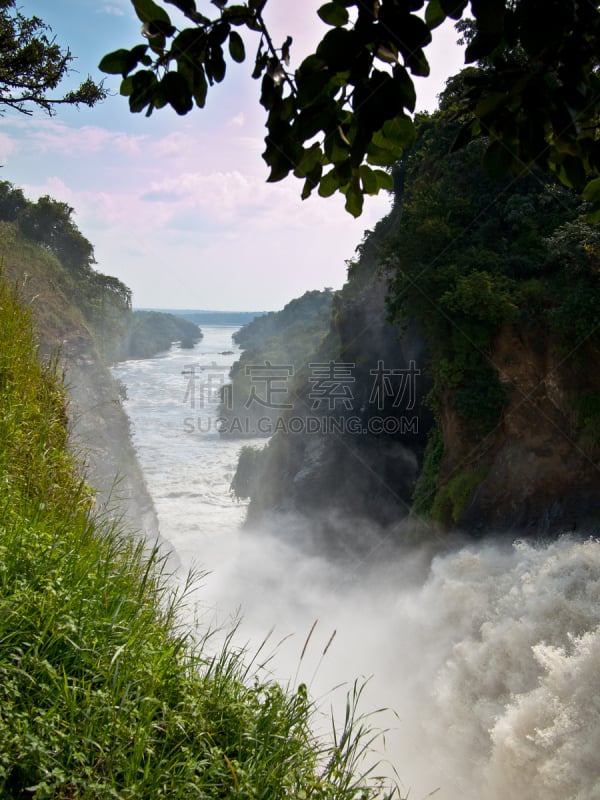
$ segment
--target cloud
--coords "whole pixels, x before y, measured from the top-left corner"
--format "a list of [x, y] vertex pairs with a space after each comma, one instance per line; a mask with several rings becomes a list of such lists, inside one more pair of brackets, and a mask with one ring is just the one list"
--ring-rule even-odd
[[148, 135], [131, 134], [121, 131], [114, 131], [101, 127], [88, 125], [74, 127], [53, 119], [38, 118], [30, 121], [26, 129], [11, 121], [9, 127], [15, 129], [13, 134], [2, 134], [7, 138], [13, 138], [22, 143], [26, 141], [39, 152], [47, 155], [58, 154], [73, 156], [97, 154], [115, 151], [129, 156], [142, 154]]
[[245, 124], [245, 116], [243, 112], [240, 112], [231, 118], [228, 124], [235, 127], [243, 127]]
[[185, 173], [153, 183], [150, 192], [141, 197], [145, 200], [154, 200], [163, 198], [170, 202], [180, 202], [187, 207], [193, 206], [210, 210], [218, 216], [232, 216], [241, 208], [251, 204], [256, 206], [259, 187], [238, 171], [204, 174], [196, 172]]
[[96, 13], [100, 13], [118, 16], [125, 16], [124, 10], [114, 5], [110, 4], [106, 4], [96, 10]]
[[99, 153], [111, 149], [115, 149], [120, 152], [128, 154], [139, 154], [141, 150], [141, 143], [144, 137], [134, 136], [93, 126], [84, 126], [77, 130], [65, 128], [55, 130], [44, 135], [38, 135], [38, 141], [45, 141], [48, 148], [65, 152], [76, 150], [85, 154]]
[[10, 155], [17, 150], [18, 144], [9, 136], [3, 133], [0, 133], [0, 160], [3, 161]]
[[31, 200], [36, 201], [39, 197], [47, 195], [56, 200], [67, 203], [72, 206], [76, 197], [76, 193], [67, 185], [63, 179], [57, 176], [48, 176], [42, 184], [22, 184], [23, 193]]

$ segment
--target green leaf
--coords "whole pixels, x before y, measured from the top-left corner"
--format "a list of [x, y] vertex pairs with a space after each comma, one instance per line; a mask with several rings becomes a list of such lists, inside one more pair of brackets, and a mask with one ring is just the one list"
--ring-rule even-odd
[[403, 107], [408, 109], [414, 111], [416, 103], [416, 91], [412, 80], [405, 69], [400, 65], [396, 65], [393, 70], [394, 91], [397, 91]]
[[301, 195], [302, 199], [307, 199], [315, 188], [318, 186], [322, 175], [322, 165], [319, 163], [307, 174], [302, 193]]
[[324, 144], [324, 149], [329, 161], [333, 163], [341, 163], [347, 160], [350, 155], [350, 145], [340, 126], [336, 126], [333, 132], [326, 137]]
[[412, 74], [422, 77], [428, 77], [430, 73], [430, 66], [423, 50], [421, 48], [411, 52], [410, 57], [406, 57], [406, 64], [410, 69]]
[[99, 69], [104, 72], [110, 74], [126, 74], [126, 69], [129, 57], [129, 51], [125, 49], [119, 49], [104, 56], [99, 63]]
[[231, 24], [239, 26], [241, 25], [245, 25], [254, 18], [254, 14], [247, 6], [239, 5], [233, 5], [227, 7], [223, 13], [223, 19]]
[[193, 17], [198, 14], [196, 7], [195, 0], [166, 0], [164, 1], [176, 6], [185, 15], [189, 17]]
[[502, 35], [499, 33], [490, 33], [480, 32], [475, 36], [466, 49], [465, 54], [465, 63], [472, 63], [482, 59], [491, 54], [502, 41]]
[[379, 187], [376, 173], [368, 166], [363, 164], [359, 168], [359, 174], [364, 192], [370, 195], [374, 195], [377, 194]]
[[600, 178], [596, 178], [587, 183], [584, 189], [582, 194], [585, 199], [594, 203], [600, 203]]
[[361, 88], [362, 92], [355, 91], [354, 100], [354, 106], [359, 118], [359, 125], [372, 132], [378, 131], [383, 126], [385, 122], [401, 113], [405, 105], [405, 100], [402, 82], [396, 79], [396, 71], [393, 79], [388, 73], [373, 69], [369, 82]]
[[315, 143], [311, 147], [304, 150], [301, 158], [295, 169], [294, 174], [296, 177], [301, 178], [307, 177], [309, 173], [313, 171], [320, 162], [323, 154], [319, 144]]
[[341, 72], [347, 69], [351, 69], [356, 59], [357, 50], [358, 44], [356, 32], [348, 30], [342, 27], [336, 27], [325, 35], [319, 44], [316, 51], [316, 56], [325, 62], [332, 72]]
[[189, 62], [198, 60], [200, 61], [204, 60], [208, 39], [204, 30], [200, 28], [187, 28], [180, 32], [173, 41], [171, 48], [171, 53], [178, 59], [184, 59]]
[[398, 63], [398, 50], [392, 43], [385, 45], [380, 45], [376, 52], [376, 56], [380, 59], [387, 63]]
[[358, 175], [354, 175], [351, 181], [344, 191], [346, 198], [345, 209], [356, 218], [362, 213], [364, 198], [363, 192], [361, 190]]
[[259, 51], [256, 58], [254, 69], [251, 76], [253, 79], [257, 79], [261, 76], [265, 69], [267, 65], [269, 57], [267, 52], [263, 53]]
[[446, 14], [443, 10], [439, 0], [430, 0], [426, 8], [425, 19], [426, 23], [430, 29], [434, 29], [444, 22], [446, 18]]
[[179, 115], [184, 115], [192, 109], [193, 105], [192, 93], [187, 80], [182, 75], [177, 72], [170, 71], [165, 74], [160, 83], [160, 87], [167, 101]]
[[397, 4], [383, 3], [379, 12], [379, 23], [389, 35], [389, 42], [401, 52], [405, 63], [412, 73], [418, 75], [428, 75], [429, 67], [422, 48], [431, 42], [431, 31], [424, 21], [419, 17], [413, 14], [407, 14], [405, 9], [401, 8]]
[[273, 155], [268, 163], [271, 168], [270, 174], [267, 178], [267, 182], [277, 182], [287, 177], [292, 167], [292, 166], [289, 160], [284, 154], [278, 152]]
[[265, 139], [266, 148], [262, 156], [263, 160], [272, 168], [266, 182], [276, 182], [285, 178], [294, 167], [296, 160], [294, 150], [294, 144], [290, 139], [288, 126], [279, 126], [277, 130], [268, 134]]
[[240, 35], [235, 31], [231, 31], [229, 37], [229, 51], [233, 60], [239, 63], [243, 62], [245, 58], [245, 49], [243, 41]]
[[415, 127], [411, 118], [401, 113], [392, 119], [385, 122], [383, 127], [380, 132], [384, 140], [390, 144], [390, 147], [406, 149], [410, 147], [414, 143], [416, 135]]
[[376, 169], [378, 170], [374, 170], [374, 174], [376, 175], [378, 184], [378, 188], [390, 191], [393, 191], [394, 187], [394, 182], [393, 177], [390, 173], [383, 170]]
[[226, 63], [224, 59], [222, 48], [219, 46], [213, 46], [210, 49], [205, 62], [205, 70], [210, 82], [220, 82], [224, 79], [226, 72]]
[[142, 111], [147, 106], [152, 105], [154, 98], [154, 94], [158, 85], [157, 79], [153, 71], [149, 70], [140, 70], [131, 76], [131, 90], [129, 100], [130, 110], [135, 113]]
[[270, 111], [281, 101], [283, 92], [281, 85], [276, 85], [271, 77], [267, 73], [262, 77], [260, 101], [264, 108]]
[[328, 197], [334, 194], [334, 192], [340, 188], [340, 180], [335, 168], [324, 175], [322, 177], [319, 184], [318, 194], [322, 197]]
[[477, 21], [477, 29], [484, 34], [502, 37], [504, 30], [504, 24], [506, 9], [505, 0], [471, 0], [471, 9]]
[[383, 148], [371, 143], [368, 148], [367, 153], [367, 162], [372, 165], [377, 166], [391, 166], [395, 164], [399, 156], [399, 152], [392, 150]]
[[208, 89], [208, 85], [204, 71], [200, 65], [194, 72], [193, 87], [193, 94], [196, 104], [199, 108], [203, 108], [205, 104]]
[[188, 59], [183, 59], [178, 61], [177, 72], [185, 78], [192, 90], [192, 95], [194, 100], [199, 108], [203, 108], [206, 100], [208, 86], [202, 63], [196, 63]]
[[209, 34], [210, 44], [215, 47], [222, 45], [226, 40], [230, 32], [230, 24], [224, 21], [220, 21], [213, 27]]
[[127, 73], [127, 67], [130, 61], [130, 51], [125, 49], [119, 49], [108, 54], [103, 57], [99, 64], [99, 68], [100, 70], [109, 74], [121, 74], [125, 76]]
[[460, 19], [467, 5], [467, 0], [439, 0], [441, 8], [446, 15], [456, 20]]
[[326, 24], [337, 27], [345, 25], [349, 20], [348, 10], [337, 2], [329, 2], [320, 7], [317, 11], [318, 15]]
[[153, 0], [131, 0], [137, 15], [143, 23], [156, 21], [166, 23], [167, 25], [171, 25], [170, 19], [166, 11], [155, 3]]
[[[563, 160], [559, 173], [560, 180], [568, 186], [577, 190], [587, 190], [591, 183], [586, 184], [586, 173], [580, 158], [568, 155]], [[587, 199], [595, 199], [592, 197]]]
[[133, 80], [131, 76], [129, 76], [122, 81], [120, 87], [120, 94], [123, 96], [131, 96], [133, 89]]

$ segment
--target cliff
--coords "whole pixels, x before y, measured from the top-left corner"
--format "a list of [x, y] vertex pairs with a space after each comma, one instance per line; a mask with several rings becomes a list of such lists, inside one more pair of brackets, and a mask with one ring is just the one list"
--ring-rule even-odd
[[[586, 222], [586, 204], [541, 169], [497, 181], [482, 168], [483, 141], [451, 153], [458, 128], [449, 99], [436, 115], [420, 117], [415, 147], [394, 169], [396, 191], [391, 213], [367, 234], [349, 268], [347, 285], [334, 298], [330, 334], [312, 360], [352, 367], [351, 405], [315, 411], [315, 386], [308, 375], [298, 393], [304, 407], [299, 416], [358, 418], [360, 432], [343, 427], [327, 435], [281, 431], [256, 461], [248, 518], [254, 522], [270, 512], [294, 510], [321, 520], [325, 536], [342, 548], [351, 536], [346, 530], [361, 518], [397, 533], [408, 513], [418, 535], [459, 533], [477, 536], [504, 532], [538, 538], [568, 530], [598, 531], [600, 517], [600, 231]], [[338, 518], [352, 521], [350, 526], [329, 523]]]
[[[457, 476], [474, 469], [480, 470], [483, 477], [466, 501], [464, 509], [443, 508], [443, 514], [459, 527], [480, 535], [486, 530], [516, 530], [521, 535], [543, 536], [565, 530], [584, 530], [590, 533], [600, 530], [599, 420], [600, 376], [600, 350], [590, 342], [583, 343], [576, 357], [561, 348], [555, 337], [513, 326], [504, 327], [494, 341], [491, 357], [501, 381], [511, 389], [499, 426], [488, 436], [478, 441], [466, 428], [447, 394], [441, 401], [441, 415], [445, 454], [440, 466], [439, 481], [441, 486], [450, 487]], [[452, 501], [446, 487], [446, 499], [438, 500], [438, 509]]]
[[251, 497], [247, 521], [256, 523], [267, 514], [297, 512], [311, 519], [324, 541], [333, 551], [359, 550], [367, 543], [351, 532], [374, 522], [393, 538], [400, 534], [397, 523], [407, 516], [433, 416], [423, 403], [432, 383], [427, 376], [427, 358], [424, 340], [415, 323], [404, 329], [388, 322], [385, 306], [387, 281], [377, 273], [378, 252], [387, 232], [395, 226], [396, 215], [394, 211], [366, 237], [350, 267], [348, 284], [334, 296], [329, 331], [305, 368], [299, 372], [294, 389], [295, 407], [284, 415], [279, 430], [259, 457], [240, 464], [242, 471], [253, 470], [254, 478], [244, 484]]
[[123, 519], [128, 530], [143, 535], [153, 542], [158, 538], [159, 532], [157, 516], [133, 446], [128, 418], [121, 404], [118, 386], [107, 368], [99, 357], [90, 334], [81, 331], [63, 340], [60, 357], [68, 398], [70, 445], [85, 466], [86, 479], [95, 491], [95, 502], [98, 512]]
[[[58, 360], [60, 369], [64, 372], [68, 395], [68, 413], [71, 446], [83, 462], [86, 479], [94, 491], [97, 510], [115, 517], [124, 517], [127, 527], [155, 541], [158, 535], [158, 521], [131, 442], [128, 420], [120, 403], [119, 390], [100, 354], [104, 330], [119, 331], [116, 323], [129, 308], [120, 302], [129, 292], [119, 281], [92, 270], [88, 263], [66, 266], [52, 249], [26, 235], [18, 221], [0, 220], [0, 254], [2, 261], [1, 279], [15, 288], [20, 300], [32, 310], [41, 360]], [[32, 205], [23, 199], [19, 190], [3, 182], [0, 188], [10, 200], [24, 203], [23, 211], [31, 210]], [[80, 235], [70, 221], [70, 213], [64, 213], [63, 220], [67, 231], [79, 242]], [[5, 202], [1, 209], [5, 216], [10, 216]]]

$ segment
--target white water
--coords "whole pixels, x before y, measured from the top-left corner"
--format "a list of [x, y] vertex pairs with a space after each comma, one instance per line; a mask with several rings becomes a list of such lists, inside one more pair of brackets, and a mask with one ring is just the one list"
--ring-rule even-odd
[[[248, 640], [251, 653], [275, 625], [274, 643], [291, 633], [268, 665], [282, 681], [310, 683], [312, 694], [337, 706], [345, 691], [327, 694], [335, 685], [370, 675], [362, 710], [383, 705], [395, 710], [380, 722], [396, 729], [388, 735], [386, 757], [394, 764], [412, 800], [419, 800], [439, 788], [436, 799], [458, 800], [600, 800], [600, 543], [565, 538], [540, 548], [517, 542], [504, 545], [470, 545], [430, 561], [420, 552], [401, 553], [382, 564], [368, 558], [349, 570], [293, 546], [306, 534], [302, 522], [289, 516], [260, 531], [240, 530], [245, 508], [232, 500], [228, 491], [241, 443], [223, 440], [210, 424], [216, 413], [215, 400], [193, 410], [184, 400], [190, 377], [182, 374], [191, 364], [207, 365], [216, 360], [224, 375], [236, 356], [217, 355], [224, 350], [237, 350], [230, 338], [234, 328], [206, 327], [204, 340], [191, 352], [175, 349], [163, 357], [121, 364], [114, 373], [128, 388], [127, 411], [133, 423], [135, 443], [159, 517], [161, 533], [176, 549], [184, 571], [191, 567], [210, 571], [197, 594], [199, 624], [227, 624], [241, 610], [240, 641]], [[316, 618], [319, 622], [302, 663], [299, 658], [309, 629]], [[334, 629], [337, 633], [324, 659], [321, 654]]]

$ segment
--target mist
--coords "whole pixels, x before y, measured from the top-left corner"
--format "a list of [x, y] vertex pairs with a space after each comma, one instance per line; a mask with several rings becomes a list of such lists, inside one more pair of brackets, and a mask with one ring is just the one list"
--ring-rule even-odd
[[[366, 682], [360, 710], [389, 709], [371, 720], [373, 726], [388, 729], [380, 755], [398, 771], [403, 792], [418, 800], [431, 795], [449, 800], [504, 800], [508, 796], [526, 800], [591, 799], [600, 797], [600, 548], [599, 541], [568, 538], [537, 546], [517, 540], [504, 545], [470, 544], [436, 555], [425, 549], [395, 550], [387, 548], [380, 532], [372, 532], [372, 551], [355, 560], [334, 561], [317, 553], [308, 522], [288, 514], [259, 529], [228, 531], [224, 547], [223, 532], [203, 542], [201, 561], [218, 566], [202, 579], [188, 609], [201, 629], [218, 626], [225, 632], [239, 621], [236, 640], [252, 658], [273, 628], [255, 663], [267, 662], [263, 669], [292, 688], [304, 681], [322, 709], [326, 728], [331, 709], [338, 719], [355, 679]], [[315, 620], [317, 624], [301, 659], [308, 635]]]
[[[599, 800], [600, 786], [600, 541], [581, 535], [540, 543], [520, 541], [520, 531], [499, 537], [489, 530], [485, 542], [449, 540], [427, 545], [399, 545], [401, 530], [386, 530], [352, 516], [333, 511], [325, 521], [328, 537], [320, 536], [318, 523], [291, 513], [274, 517], [254, 530], [243, 525], [246, 507], [233, 501], [229, 490], [243, 442], [223, 439], [215, 432], [185, 432], [184, 370], [194, 359], [207, 364], [231, 343], [229, 329], [207, 329], [195, 356], [174, 349], [161, 358], [122, 364], [114, 372], [128, 386], [125, 407], [131, 419], [137, 453], [157, 512], [161, 534], [179, 559], [179, 580], [184, 581], [190, 569], [202, 576], [182, 609], [186, 626], [197, 626], [198, 636], [218, 628], [225, 637], [236, 624], [235, 641], [263, 678], [271, 675], [293, 690], [303, 682], [322, 713], [314, 719], [319, 732], [331, 730], [331, 711], [341, 724], [348, 690], [366, 681], [360, 707], [364, 714], [383, 707], [389, 710], [369, 719], [374, 727], [388, 730], [375, 758], [388, 759], [380, 771], [398, 772], [404, 797], [421, 800], [432, 794], [438, 800]], [[213, 406], [201, 410], [208, 416], [217, 412]], [[218, 634], [208, 640], [218, 646]]]

